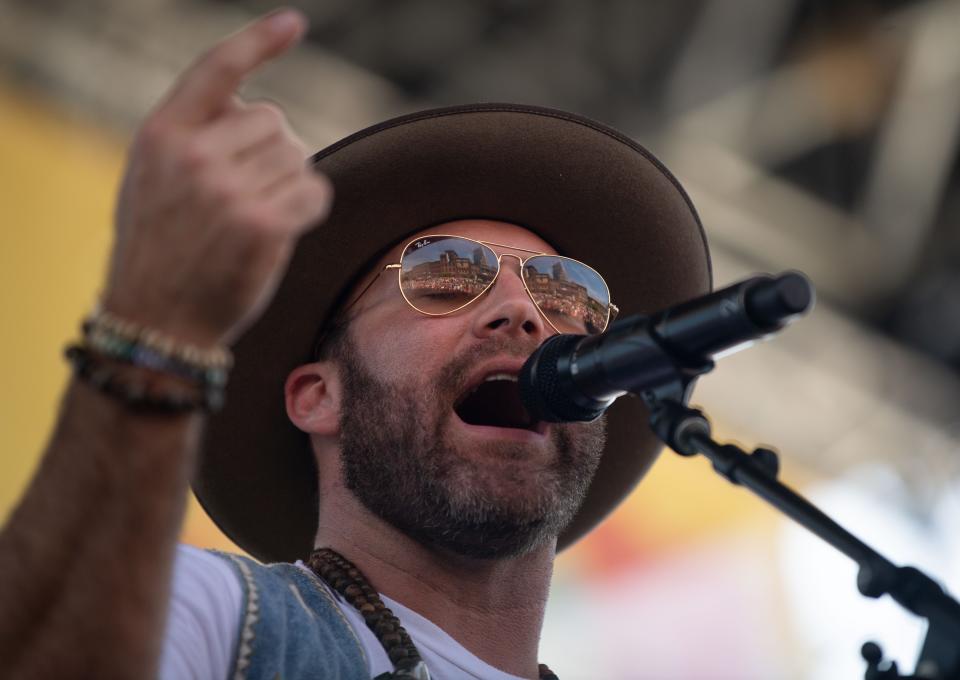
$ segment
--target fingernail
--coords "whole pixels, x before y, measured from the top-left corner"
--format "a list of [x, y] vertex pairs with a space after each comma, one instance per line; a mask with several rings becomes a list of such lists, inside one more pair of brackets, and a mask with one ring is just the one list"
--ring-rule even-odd
[[267, 22], [267, 26], [272, 32], [281, 33], [287, 33], [295, 28], [299, 29], [305, 23], [303, 15], [297, 10], [289, 8], [278, 10], [278, 11], [268, 18]]

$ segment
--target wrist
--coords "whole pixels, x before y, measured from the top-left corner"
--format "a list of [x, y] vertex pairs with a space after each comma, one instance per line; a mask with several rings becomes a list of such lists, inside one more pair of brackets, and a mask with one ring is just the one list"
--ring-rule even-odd
[[175, 311], [172, 303], [161, 310], [157, 310], [157, 305], [150, 306], [144, 304], [139, 300], [128, 300], [123, 296], [113, 293], [105, 293], [92, 312], [91, 317], [101, 313], [105, 313], [141, 328], [149, 330], [168, 338], [178, 345], [190, 346], [203, 350], [212, 349], [221, 346], [225, 334], [187, 320]]
[[79, 379], [134, 409], [165, 413], [179, 413], [197, 410], [210, 412], [219, 410], [223, 404], [224, 390], [233, 359], [229, 350], [223, 346], [201, 347], [184, 343], [170, 335], [142, 325], [99, 307], [83, 322], [83, 341], [67, 348], [66, 355]]

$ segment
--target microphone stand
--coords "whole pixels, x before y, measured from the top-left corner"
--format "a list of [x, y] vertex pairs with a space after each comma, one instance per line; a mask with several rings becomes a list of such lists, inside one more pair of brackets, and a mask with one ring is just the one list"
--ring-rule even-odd
[[860, 566], [856, 585], [863, 596], [877, 598], [887, 594], [907, 610], [928, 620], [928, 627], [914, 675], [900, 675], [896, 662], [884, 662], [881, 647], [872, 641], [863, 645], [861, 653], [867, 664], [865, 680], [923, 679], [928, 680], [960, 680], [960, 604], [946, 593], [933, 579], [914, 567], [895, 565], [849, 532], [804, 498], [778, 480], [779, 462], [777, 452], [760, 447], [749, 453], [732, 444], [721, 444], [712, 439], [710, 423], [701, 411], [687, 407], [685, 403], [695, 377], [712, 369], [713, 361], [689, 363], [675, 356], [676, 380], [654, 390], [645, 390], [638, 395], [649, 408], [652, 429], [663, 442], [680, 455], [688, 457], [702, 454], [710, 460], [715, 471], [733, 483], [747, 488], [855, 561]]
[[748, 454], [736, 446], [713, 441], [709, 422], [702, 412], [686, 407], [694, 381], [714, 368], [713, 358], [783, 328], [785, 324], [811, 308], [814, 292], [808, 279], [797, 271], [775, 276], [758, 276], [648, 316], [635, 316], [615, 322], [605, 333], [594, 336], [561, 335], [550, 338], [526, 361], [519, 380], [521, 396], [529, 411], [547, 421], [562, 422], [594, 419], [626, 392], [640, 397], [648, 408], [652, 430], [668, 446], [683, 456], [705, 455], [717, 472], [733, 483], [746, 487], [859, 564], [857, 586], [862, 595], [875, 599], [887, 594], [910, 612], [927, 620], [928, 629], [913, 676], [901, 675], [895, 662], [884, 662], [881, 648], [875, 643], [864, 644], [860, 652], [867, 663], [865, 680], [897, 680], [904, 678], [935, 680], [960, 680], [960, 604], [920, 569], [895, 565], [777, 479], [779, 467], [778, 453], [761, 447]]

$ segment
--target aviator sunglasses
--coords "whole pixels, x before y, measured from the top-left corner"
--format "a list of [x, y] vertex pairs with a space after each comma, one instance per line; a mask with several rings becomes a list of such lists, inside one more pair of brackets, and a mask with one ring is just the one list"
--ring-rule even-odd
[[[399, 263], [387, 264], [349, 306], [354, 306], [384, 270], [397, 269], [401, 295], [414, 310], [429, 316], [443, 316], [459, 311], [478, 299], [494, 284], [501, 270], [501, 260], [504, 256], [516, 258], [520, 264], [521, 279], [527, 292], [542, 316], [557, 333], [592, 334], [602, 333], [620, 310], [611, 303], [607, 284], [597, 271], [578, 260], [497, 243], [476, 240], [460, 236], [438, 234], [418, 237], [403, 248]], [[497, 254], [490, 246], [530, 253], [527, 257], [509, 254]]]

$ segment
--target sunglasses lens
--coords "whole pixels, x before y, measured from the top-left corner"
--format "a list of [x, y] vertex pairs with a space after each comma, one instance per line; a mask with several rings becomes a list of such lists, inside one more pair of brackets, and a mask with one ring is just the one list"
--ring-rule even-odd
[[529, 258], [523, 268], [523, 275], [526, 285], [538, 307], [561, 333], [592, 334], [603, 332], [606, 328], [610, 313], [609, 291], [605, 282], [597, 272], [585, 264], [563, 257], [546, 255]]
[[408, 302], [417, 310], [429, 314], [445, 314], [464, 306], [482, 294], [490, 285], [496, 276], [498, 267], [496, 254], [489, 248], [479, 243], [462, 238], [445, 236], [428, 236], [410, 243], [405, 249], [401, 257], [400, 287]]

